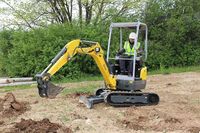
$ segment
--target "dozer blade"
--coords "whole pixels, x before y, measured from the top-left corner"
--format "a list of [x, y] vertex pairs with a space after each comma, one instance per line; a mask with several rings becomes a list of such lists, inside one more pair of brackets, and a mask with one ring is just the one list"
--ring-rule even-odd
[[86, 96], [81, 96], [80, 95], [79, 102], [84, 104], [87, 108], [91, 109], [93, 107], [93, 103], [90, 101], [89, 100]]
[[38, 88], [39, 94], [41, 97], [54, 98], [65, 88], [63, 87], [57, 86], [50, 82], [43, 82], [42, 84], [38, 84]]
[[87, 97], [85, 96], [80, 96], [79, 101], [81, 103], [85, 104], [87, 108], [91, 109], [92, 107], [93, 109], [93, 105], [99, 103], [104, 102], [104, 97], [100, 96], [96, 96], [94, 95], [92, 96]]

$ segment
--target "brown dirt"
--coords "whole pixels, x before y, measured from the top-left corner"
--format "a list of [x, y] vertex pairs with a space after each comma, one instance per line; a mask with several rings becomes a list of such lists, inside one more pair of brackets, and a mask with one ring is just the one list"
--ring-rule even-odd
[[1, 117], [6, 117], [4, 118], [11, 117], [17, 116], [22, 114], [28, 110], [30, 109], [29, 104], [28, 102], [21, 102], [17, 101], [13, 93], [7, 93], [2, 100], [1, 98], [0, 101], [0, 107]]
[[[70, 94], [66, 96], [63, 94], [58, 95], [55, 99], [40, 98], [37, 91], [37, 88], [22, 90], [17, 90], [12, 92], [17, 99], [17, 100], [29, 102], [31, 109], [15, 117], [2, 117], [0, 124], [0, 132], [9, 132], [11, 128], [15, 127], [16, 123], [20, 123], [21, 119], [35, 121], [37, 122], [47, 118], [54, 124], [58, 124], [62, 127], [70, 127], [71, 130], [76, 133], [123, 133], [127, 132], [132, 133], [144, 133], [148, 132], [153, 133], [157, 132], [190, 133], [198, 133], [200, 130], [200, 72], [188, 72], [186, 73], [148, 76], [148, 79], [146, 88], [143, 92], [153, 92], [158, 94], [160, 98], [160, 102], [157, 106], [130, 107], [116, 108], [103, 103], [95, 105], [93, 109], [87, 109], [84, 105], [79, 103], [79, 95], [85, 95], [87, 96], [91, 94], [84, 94], [80, 93]], [[75, 88], [86, 87], [86, 85], [99, 85], [99, 89], [104, 84], [103, 81], [84, 81], [86, 82], [74, 83], [70, 83], [62, 84], [68, 88], [73, 89]], [[0, 100], [0, 110], [1, 114], [6, 109], [2, 106], [6, 98]], [[15, 104], [8, 104], [9, 109], [15, 107], [15, 113], [18, 108]], [[7, 93], [0, 93], [0, 97], [4, 97]], [[12, 103], [13, 100], [8, 98], [8, 103]], [[57, 131], [59, 132], [60, 127]], [[94, 90], [98, 88], [94, 88]]]
[[188, 132], [195, 133], [199, 133], [200, 131], [200, 127], [191, 127], [188, 131]]
[[76, 112], [73, 112], [69, 115], [71, 116], [75, 119], [89, 119], [85, 116], [82, 116], [80, 115]]
[[40, 121], [35, 121], [31, 119], [25, 120], [26, 119], [21, 119], [21, 121], [15, 124], [13, 128], [12, 127], [10, 133], [23, 133], [21, 132], [26, 133], [55, 133], [59, 132], [60, 133], [60, 132], [67, 133], [72, 133], [72, 130], [69, 128], [63, 127], [60, 125], [56, 123], [52, 123], [48, 120], [50, 119], [44, 119]]
[[138, 124], [131, 121], [129, 121], [125, 119], [123, 120], [118, 121], [120, 122], [120, 125], [121, 123], [123, 127], [136, 130], [136, 131], [141, 130], [145, 129], [144, 128], [144, 127]]
[[120, 127], [125, 128], [137, 130], [157, 131], [161, 131], [165, 130], [169, 131], [180, 130], [187, 130], [185, 129], [187, 128], [183, 127], [182, 120], [178, 118], [174, 117], [171, 116], [162, 112], [161, 112], [153, 107], [153, 110], [148, 110], [148, 107], [145, 107], [144, 110], [137, 110], [140, 108], [132, 107], [125, 112], [123, 114], [125, 118], [117, 121], [117, 123]]
[[66, 94], [66, 97], [69, 98], [76, 98], [82, 96], [88, 96], [92, 95], [92, 94], [88, 92], [89, 93], [77, 92], [76, 93], [68, 94]]

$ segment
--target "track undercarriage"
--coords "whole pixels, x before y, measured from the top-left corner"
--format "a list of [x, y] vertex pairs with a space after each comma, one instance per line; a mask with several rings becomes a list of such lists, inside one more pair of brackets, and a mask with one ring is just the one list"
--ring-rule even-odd
[[153, 93], [146, 93], [135, 91], [112, 91], [104, 89], [100, 89], [96, 91], [95, 95], [87, 97], [83, 96], [81, 96], [79, 100], [80, 102], [85, 104], [87, 108], [92, 108], [94, 104], [95, 104], [99, 103], [104, 102], [112, 106], [119, 107], [137, 106], [141, 106], [156, 105], [159, 103], [159, 97], [157, 94]]
[[[140, 106], [155, 105], [159, 103], [159, 97], [157, 94], [153, 93], [148, 93], [134, 90], [130, 91], [120, 90], [112, 91], [108, 89], [104, 88], [101, 88], [96, 91], [94, 95], [88, 97], [82, 96], [81, 96], [79, 100], [80, 102], [85, 104], [87, 108], [92, 108], [94, 104], [104, 102], [112, 106], [118, 107], [133, 106]], [[41, 97], [54, 98], [63, 90], [63, 87], [60, 87], [53, 84], [49, 81], [44, 81], [40, 75], [38, 75], [37, 78], [38, 86], [38, 90], [39, 94]]]

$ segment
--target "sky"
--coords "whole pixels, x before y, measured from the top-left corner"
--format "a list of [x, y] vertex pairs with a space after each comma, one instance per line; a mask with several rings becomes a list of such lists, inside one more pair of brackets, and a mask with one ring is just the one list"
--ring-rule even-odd
[[1, 1], [4, 1], [9, 2], [9, 4], [13, 6], [17, 3], [30, 1], [28, 0], [0, 0], [0, 29], [2, 29], [4, 25], [8, 25], [10, 22], [15, 20], [15, 17], [10, 13], [12, 12], [6, 11], [7, 12], [2, 12], [2, 9], [12, 9], [5, 3]]
[[[0, 0], [0, 29], [2, 29], [4, 25], [8, 25], [12, 23], [14, 23], [14, 21], [21, 22], [23, 22], [18, 19], [18, 20], [11, 14], [14, 12], [8, 11], [2, 13], [2, 9], [4, 8], [5, 9], [11, 9], [10, 7], [3, 2], [1, 1], [5, 1], [10, 3], [10, 6], [11, 4], [14, 8], [18, 7], [20, 10], [19, 6], [15, 6], [17, 5], [18, 2], [18, 4], [22, 2], [24, 3], [29, 2], [36, 2], [36, 0]], [[78, 18], [78, 5], [76, 0], [74, 0], [73, 13], [73, 18]], [[83, 7], [83, 16], [85, 16], [85, 12]], [[132, 14], [134, 14], [135, 13], [133, 9]], [[120, 3], [120, 0], [116, 1]], [[37, 7], [42, 7], [42, 5], [41, 5]], [[45, 22], [47, 21], [45, 20], [44, 20]], [[24, 11], [27, 12], [29, 11]], [[8, 26], [11, 27], [13, 26]], [[31, 7], [30, 9], [32, 9]]]
[[[14, 19], [14, 16], [9, 13], [4, 13], [6, 12], [2, 13], [1, 11], [0, 16], [0, 27], [2, 30], [3, 26], [4, 25], [8, 24], [9, 20]], [[5, 8], [9, 8], [6, 4], [1, 1], [0, 2], [0, 9]]]
[[[12, 15], [12, 13], [8, 11], [4, 12], [1, 11], [3, 8], [6, 9], [11, 9], [8, 5], [1, 1], [5, 1], [7, 2], [9, 1], [9, 4], [13, 6], [15, 8], [16, 3], [18, 3], [18, 4], [22, 2], [24, 3], [26, 2], [30, 2], [30, 0], [1, 0], [0, 1], [0, 29], [2, 29], [4, 25], [8, 25], [17, 19]], [[73, 7], [73, 17], [78, 17], [78, 7], [74, 6], [76, 7]], [[74, 3], [74, 5], [77, 5], [77, 3]], [[8, 26], [11, 27], [13, 26]], [[74, 2], [76, 2], [75, 0]], [[19, 21], [18, 19], [17, 21]]]

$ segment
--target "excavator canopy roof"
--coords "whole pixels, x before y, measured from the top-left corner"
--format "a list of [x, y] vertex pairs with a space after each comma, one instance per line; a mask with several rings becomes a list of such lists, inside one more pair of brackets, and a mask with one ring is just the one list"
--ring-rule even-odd
[[137, 26], [146, 27], [146, 24], [139, 22], [125, 22], [127, 23], [121, 22], [123, 23], [111, 23], [110, 28], [116, 28], [114, 27], [119, 28], [136, 28]]

